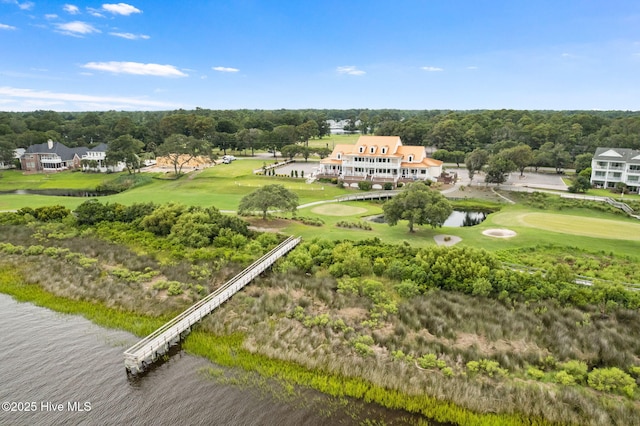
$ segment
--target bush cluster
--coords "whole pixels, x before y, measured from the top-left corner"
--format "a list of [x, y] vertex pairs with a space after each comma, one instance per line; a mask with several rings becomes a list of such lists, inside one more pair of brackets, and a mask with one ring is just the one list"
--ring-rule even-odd
[[[408, 245], [385, 244], [376, 238], [362, 241], [329, 241], [316, 239], [303, 242], [288, 257], [295, 260], [289, 265], [294, 265], [304, 272], [313, 272], [320, 269], [327, 269], [335, 278], [374, 275], [405, 283], [408, 294], [416, 290], [421, 294], [435, 288], [498, 299], [504, 302], [511, 300], [534, 302], [548, 299], [557, 300], [561, 303], [576, 306], [596, 305], [601, 306], [607, 305], [635, 309], [640, 307], [640, 294], [618, 285], [599, 284], [592, 286], [584, 286], [573, 283], [574, 275], [562, 265], [557, 265], [545, 275], [540, 271], [534, 273], [524, 272], [504, 266], [495, 255], [484, 250], [467, 247], [426, 247], [417, 249]], [[304, 258], [304, 262], [294, 261]]]
[[102, 204], [98, 200], [92, 199], [81, 204], [74, 212], [80, 225], [94, 225], [101, 222], [120, 222], [133, 224], [137, 229], [150, 232], [158, 236], [168, 237], [168, 239], [184, 246], [198, 248], [212, 245], [221, 246], [231, 246], [237, 248], [244, 246], [250, 234], [247, 223], [240, 218], [224, 215], [214, 207], [205, 208], [196, 206], [187, 207], [183, 205], [171, 203], [159, 206], [152, 203], [136, 204], [125, 206], [116, 203], [112, 204]]
[[372, 230], [372, 226], [368, 223], [360, 221], [358, 222], [340, 221], [336, 223], [337, 228], [338, 227], [345, 228], [350, 228], [348, 229], [355, 228], [365, 230]]

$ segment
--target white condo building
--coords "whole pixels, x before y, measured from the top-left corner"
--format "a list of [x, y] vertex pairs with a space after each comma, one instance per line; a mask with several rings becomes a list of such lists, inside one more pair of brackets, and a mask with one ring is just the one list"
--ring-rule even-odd
[[640, 150], [635, 150], [624, 148], [606, 148], [598, 147], [592, 160], [591, 184], [595, 187], [600, 188], [614, 188], [619, 181], [627, 185], [629, 192], [638, 193], [640, 186]]

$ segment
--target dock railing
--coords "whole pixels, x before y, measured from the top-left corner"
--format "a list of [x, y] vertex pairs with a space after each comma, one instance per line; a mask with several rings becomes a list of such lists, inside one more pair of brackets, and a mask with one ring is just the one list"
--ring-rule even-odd
[[301, 238], [289, 237], [285, 241], [253, 263], [239, 274], [232, 278], [219, 288], [128, 349], [124, 352], [125, 366], [129, 372], [136, 373], [144, 370], [145, 366], [153, 362], [161, 355], [167, 352], [171, 346], [180, 341], [184, 333], [190, 331], [191, 327], [227, 300], [270, 266], [281, 257], [292, 249], [300, 242]]

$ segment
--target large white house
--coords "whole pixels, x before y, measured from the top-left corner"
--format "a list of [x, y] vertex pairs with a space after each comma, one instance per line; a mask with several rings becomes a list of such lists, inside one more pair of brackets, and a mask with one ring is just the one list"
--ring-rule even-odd
[[619, 181], [627, 185], [629, 192], [638, 193], [640, 186], [640, 150], [635, 150], [623, 148], [606, 148], [598, 147], [592, 160], [591, 184], [595, 187], [602, 188], [614, 188]]
[[84, 170], [96, 170], [102, 172], [110, 171], [117, 172], [123, 171], [127, 166], [122, 162], [118, 162], [117, 164], [107, 164], [106, 159], [107, 144], [101, 143], [93, 148], [86, 151], [81, 157], [81, 164]]
[[442, 173], [442, 162], [428, 157], [424, 146], [404, 146], [399, 136], [360, 136], [355, 145], [339, 144], [335, 146], [330, 156], [320, 161], [317, 177], [335, 177], [343, 180], [348, 183], [369, 180], [375, 184], [391, 182], [395, 185], [398, 181], [429, 180], [435, 181]]

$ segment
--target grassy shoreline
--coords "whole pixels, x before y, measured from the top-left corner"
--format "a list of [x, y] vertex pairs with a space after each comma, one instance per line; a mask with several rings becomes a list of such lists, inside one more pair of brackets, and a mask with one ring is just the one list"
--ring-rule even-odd
[[[334, 397], [351, 397], [378, 404], [387, 408], [421, 414], [430, 419], [440, 422], [449, 422], [468, 425], [545, 425], [549, 423], [541, 419], [535, 419], [517, 414], [485, 414], [475, 413], [447, 401], [442, 401], [427, 395], [407, 395], [395, 390], [375, 385], [355, 377], [345, 377], [321, 371], [312, 371], [294, 363], [270, 358], [263, 355], [253, 353], [243, 348], [241, 335], [219, 336], [195, 330], [184, 342], [183, 347], [189, 353], [204, 357], [215, 363], [228, 367], [254, 371], [265, 377], [273, 377], [298, 385], [307, 386]], [[65, 298], [49, 293], [36, 284], [22, 284], [19, 274], [5, 267], [0, 267], [0, 293], [8, 295], [20, 302], [26, 302], [61, 313], [81, 316], [102, 327], [124, 330], [141, 337], [161, 326], [168, 318], [151, 317], [106, 307], [102, 304]]]

